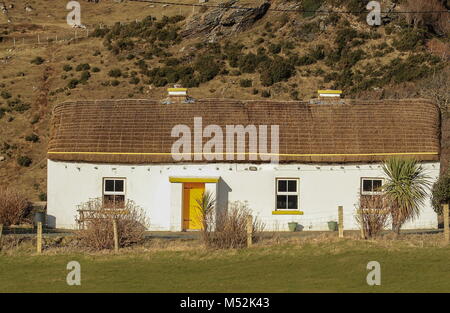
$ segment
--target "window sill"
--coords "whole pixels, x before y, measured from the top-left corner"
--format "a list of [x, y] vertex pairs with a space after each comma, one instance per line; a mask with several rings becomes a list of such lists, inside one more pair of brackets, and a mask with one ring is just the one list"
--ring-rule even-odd
[[295, 210], [275, 210], [277, 211], [272, 211], [272, 215], [303, 215], [304, 213], [303, 211]]

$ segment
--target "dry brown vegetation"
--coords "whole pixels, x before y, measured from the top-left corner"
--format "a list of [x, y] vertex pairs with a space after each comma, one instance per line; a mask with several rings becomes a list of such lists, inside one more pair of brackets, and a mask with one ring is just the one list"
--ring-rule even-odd
[[113, 219], [117, 224], [117, 228], [119, 247], [125, 247], [141, 243], [144, 239], [144, 235], [149, 222], [142, 208], [136, 205], [133, 201], [127, 200], [125, 204], [119, 206], [104, 204], [101, 198], [97, 198], [89, 201], [81, 205], [80, 210], [84, 213], [81, 222], [79, 216], [80, 225], [81, 229], [77, 231], [77, 235], [83, 245], [95, 250], [110, 249], [114, 247], [114, 240]]
[[30, 205], [28, 201], [25, 196], [14, 190], [9, 188], [0, 188], [0, 224], [3, 224], [4, 226], [17, 225], [23, 223], [29, 213]]
[[382, 196], [374, 195], [376, 196], [366, 196], [362, 195], [360, 198], [358, 208], [358, 212], [355, 217], [358, 223], [362, 229], [364, 234], [365, 238], [371, 238], [379, 236], [384, 229], [388, 226], [389, 216], [389, 206], [385, 198]]
[[[225, 249], [242, 248], [247, 246], [247, 228], [249, 217], [251, 217], [251, 211], [246, 203], [238, 201], [230, 203], [228, 209], [217, 210], [216, 212], [209, 206], [203, 206], [202, 213], [203, 228], [202, 231], [202, 241], [208, 248], [221, 249]], [[258, 241], [265, 226], [259, 221], [257, 217], [252, 217], [252, 241]], [[203, 203], [207, 203], [210, 201], [203, 201]], [[215, 213], [213, 217], [213, 212]]]

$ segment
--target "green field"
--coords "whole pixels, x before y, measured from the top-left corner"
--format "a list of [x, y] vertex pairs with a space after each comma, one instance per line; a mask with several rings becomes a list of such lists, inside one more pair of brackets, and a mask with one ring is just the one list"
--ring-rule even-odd
[[[174, 249], [127, 252], [117, 255], [111, 253], [93, 254], [18, 255], [0, 255], [0, 292], [450, 292], [450, 248], [441, 245], [427, 246], [419, 241], [414, 243], [397, 241], [384, 243], [346, 240], [340, 241], [335, 240], [328, 242], [260, 246], [238, 251], [210, 251], [203, 249]], [[67, 262], [77, 260], [81, 265], [81, 286], [70, 286], [66, 285]], [[366, 282], [367, 263], [374, 260], [381, 264], [381, 286], [368, 286]]]

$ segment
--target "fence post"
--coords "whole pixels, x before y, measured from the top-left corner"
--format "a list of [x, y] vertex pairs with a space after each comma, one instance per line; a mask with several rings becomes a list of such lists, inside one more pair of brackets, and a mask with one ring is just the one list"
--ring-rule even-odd
[[0, 224], [0, 251], [2, 247], [2, 236], [3, 228], [3, 224]]
[[113, 220], [113, 224], [114, 240], [114, 249], [116, 253], [118, 252], [119, 248], [118, 232], [117, 227], [117, 221], [114, 217]]
[[252, 215], [249, 215], [247, 218], [247, 247], [250, 247], [252, 244], [253, 225], [253, 220]]
[[37, 252], [39, 255], [42, 251], [42, 222], [38, 222], [37, 225]]
[[449, 219], [449, 205], [448, 203], [443, 205], [444, 223], [444, 238], [446, 243], [449, 243], [450, 239]]
[[343, 238], [344, 237], [343, 230], [344, 230], [343, 225], [343, 206], [338, 206], [338, 222], [339, 238]]
[[361, 239], [366, 239], [365, 234], [365, 229], [364, 214], [362, 209], [359, 209], [359, 212], [358, 212], [360, 216], [360, 231]]

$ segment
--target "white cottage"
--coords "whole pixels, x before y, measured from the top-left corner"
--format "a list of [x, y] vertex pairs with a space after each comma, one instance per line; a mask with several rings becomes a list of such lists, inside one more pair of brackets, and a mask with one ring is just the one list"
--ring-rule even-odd
[[[50, 226], [61, 228], [76, 228], [77, 205], [94, 198], [117, 201], [130, 198], [146, 210], [151, 222], [150, 230], [177, 231], [198, 229], [199, 225], [192, 219], [194, 199], [205, 189], [215, 194], [218, 207], [224, 208], [232, 201], [247, 201], [255, 216], [264, 222], [267, 230], [288, 230], [288, 222], [296, 221], [307, 230], [325, 230], [329, 220], [337, 220], [337, 206], [344, 206], [344, 224], [346, 229], [358, 229], [354, 216], [360, 194], [374, 194], [384, 179], [380, 163], [388, 157], [397, 156], [411, 157], [420, 160], [430, 176], [437, 179], [439, 172], [439, 110], [432, 102], [425, 100], [388, 100], [382, 101], [338, 100], [305, 102], [279, 101], [247, 101], [216, 99], [195, 100], [187, 97], [184, 91], [171, 89], [172, 96], [164, 101], [142, 100], [103, 100], [64, 102], [53, 109], [51, 136], [48, 149], [48, 210]], [[419, 219], [407, 224], [404, 228], [437, 228], [437, 217], [427, 200]]]

